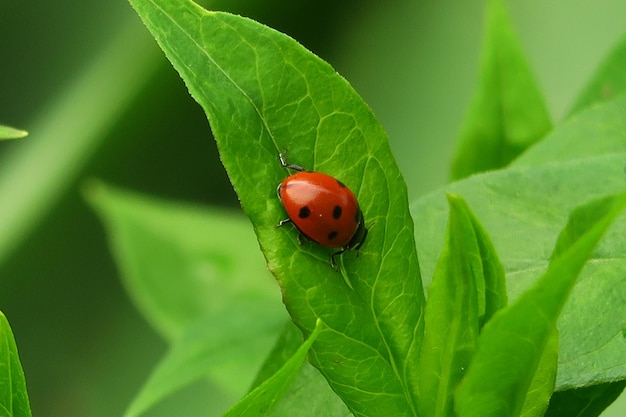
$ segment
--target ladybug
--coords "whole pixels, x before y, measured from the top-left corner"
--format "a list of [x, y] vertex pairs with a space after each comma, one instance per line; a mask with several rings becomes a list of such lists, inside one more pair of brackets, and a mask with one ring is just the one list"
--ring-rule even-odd
[[331, 268], [336, 269], [335, 257], [349, 250], [358, 250], [364, 242], [367, 235], [367, 229], [364, 224], [364, 219], [357, 200], [354, 194], [347, 186], [337, 179], [321, 172], [307, 171], [303, 168], [286, 162], [283, 154], [279, 154], [281, 166], [298, 172], [289, 176], [280, 183], [277, 190], [278, 196], [287, 212], [288, 218], [279, 222], [277, 228], [291, 222], [305, 238], [326, 247], [340, 249], [331, 254], [330, 260]]

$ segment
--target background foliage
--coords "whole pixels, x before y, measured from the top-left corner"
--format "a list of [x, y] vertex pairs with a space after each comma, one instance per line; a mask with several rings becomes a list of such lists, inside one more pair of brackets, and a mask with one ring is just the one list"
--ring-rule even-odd
[[[0, 1], [0, 55], [4, 58], [0, 78], [0, 122], [25, 129], [32, 133], [26, 140], [3, 142], [0, 147], [0, 188], [12, 181], [2, 175], [20, 155], [39, 148], [38, 162], [21, 175], [15, 196], [26, 195], [39, 184], [46, 184], [46, 193], [36, 195], [27, 209], [18, 212], [23, 221], [14, 225], [0, 243], [0, 307], [9, 319], [19, 347], [34, 415], [62, 416], [119, 416], [166, 347], [161, 338], [140, 318], [125, 296], [105, 243], [102, 227], [79, 194], [85, 179], [96, 177], [120, 186], [162, 196], [240, 210], [220, 163], [204, 116], [126, 1], [32, 3]], [[365, 98], [386, 128], [413, 199], [446, 182], [452, 145], [475, 84], [482, 27], [483, 1], [474, 0], [460, 3], [448, 0], [435, 2], [401, 0], [390, 4], [371, 1], [325, 2], [306, 1], [296, 6], [282, 0], [249, 5], [247, 1], [202, 3], [208, 7], [241, 13], [288, 33], [332, 64]], [[548, 101], [548, 110], [555, 122], [561, 120], [593, 70], [622, 34], [625, 5], [608, 0], [593, 2], [560, 0], [555, 2], [519, 1], [509, 4], [512, 18]], [[212, 401], [220, 406], [220, 396], [205, 381], [190, 387], [149, 415], [170, 415], [177, 401], [193, 400], [203, 393], [202, 404]], [[11, 201], [0, 202], [0, 218], [10, 219]], [[64, 174], [52, 181], [47, 173], [58, 169]]]

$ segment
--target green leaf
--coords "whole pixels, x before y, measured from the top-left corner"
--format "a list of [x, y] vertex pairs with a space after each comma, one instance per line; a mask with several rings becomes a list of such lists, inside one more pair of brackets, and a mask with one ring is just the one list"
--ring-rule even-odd
[[128, 416], [138, 415], [174, 391], [199, 378], [207, 375], [224, 390], [235, 397], [243, 394], [286, 317], [275, 288], [264, 269], [263, 262], [249, 224], [244, 218], [223, 212], [149, 198], [94, 183], [87, 190], [89, 199], [104, 221], [127, 290], [149, 321], [169, 339], [174, 342], [169, 353], [159, 364], [127, 411]]
[[572, 390], [557, 392], [553, 395], [545, 417], [559, 417], [563, 416], [574, 417], [598, 417], [612, 402], [618, 398], [626, 386], [626, 381], [619, 381]]
[[[307, 362], [305, 362], [285, 395], [269, 415], [278, 417], [283, 416], [314, 417], [322, 416], [329, 417], [344, 417], [351, 415], [346, 406], [337, 395], [330, 388], [327, 382], [319, 372]], [[273, 375], [295, 352], [302, 343], [302, 332], [290, 321], [285, 327], [272, 351], [261, 368], [253, 385], [253, 389]]]
[[569, 114], [573, 114], [584, 108], [589, 107], [601, 102], [610, 100], [620, 95], [626, 91], [626, 74], [623, 70], [626, 64], [626, 36], [624, 36], [608, 56], [604, 60], [576, 100]]
[[[412, 220], [408, 211], [406, 187], [391, 153], [386, 135], [370, 110], [348, 83], [329, 66], [290, 38], [248, 19], [223, 13], [205, 11], [190, 1], [152, 0], [130, 0], [132, 4], [186, 83], [192, 95], [203, 107], [210, 121], [223, 162], [243, 207], [253, 224], [270, 269], [278, 278], [286, 305], [295, 323], [307, 334], [311, 333], [317, 319], [321, 318], [330, 330], [321, 334], [311, 353], [312, 361], [356, 415], [414, 415], [414, 389], [409, 385], [421, 342], [423, 293], [414, 245]], [[276, 224], [286, 215], [275, 193], [276, 187], [288, 173], [278, 162], [278, 154], [286, 149], [290, 162], [315, 170], [327, 172], [347, 184], [357, 194], [370, 234], [359, 254], [347, 253], [340, 259], [345, 278], [329, 267], [329, 249], [309, 242], [299, 244], [297, 231], [286, 227], [277, 229]]]
[[[415, 230], [422, 276], [431, 277], [435, 269], [435, 262], [444, 245], [443, 237], [447, 216], [445, 192], [463, 195], [489, 233], [507, 274], [508, 297], [513, 300], [531, 286], [546, 268], [558, 234], [566, 223], [569, 213], [577, 206], [606, 195], [622, 192], [626, 186], [624, 168], [626, 157], [624, 118], [626, 101], [621, 98], [581, 111], [556, 128], [547, 139], [534, 146], [507, 170], [481, 174], [450, 185], [415, 202], [412, 208], [413, 217], [420, 222]], [[626, 321], [626, 283], [624, 279], [626, 244], [626, 221], [620, 218], [594, 253], [593, 261], [587, 264], [560, 317], [559, 367], [555, 389], [562, 390], [605, 383], [626, 378], [626, 352], [622, 330]]]
[[192, 382], [207, 376], [228, 394], [235, 397], [243, 394], [254, 372], [270, 349], [277, 333], [285, 321], [285, 317], [276, 313], [275, 308], [252, 303], [245, 306], [239, 306], [212, 314], [191, 325], [183, 335], [173, 343], [169, 351], [153, 371], [149, 378], [127, 409], [125, 417], [139, 416], [172, 393]]
[[480, 328], [496, 311], [506, 305], [506, 292], [504, 284], [504, 271], [488, 237], [465, 202], [461, 197], [447, 194], [450, 210], [448, 228], [446, 235], [446, 244], [437, 264], [433, 281], [429, 288], [429, 294], [425, 312], [425, 336], [420, 357], [419, 396], [418, 409], [421, 416], [454, 416], [452, 400], [454, 391], [461, 380], [473, 355]]
[[327, 382], [317, 369], [305, 362], [299, 372], [289, 390], [270, 415], [273, 417], [296, 416], [301, 417], [347, 417], [352, 415], [348, 409], [335, 392], [331, 390]]
[[277, 315], [281, 311], [278, 293], [264, 271], [263, 262], [249, 224], [243, 217], [225, 212], [176, 203], [148, 197], [93, 182], [87, 189], [87, 196], [106, 226], [111, 246], [128, 292], [150, 323], [169, 340], [174, 340], [187, 330], [189, 326], [208, 315], [254, 304], [273, 306]]
[[478, 86], [459, 135], [457, 147], [451, 169], [451, 178], [455, 180], [463, 178], [475, 173], [501, 168], [507, 165], [526, 149], [541, 139], [551, 128], [551, 122], [540, 89], [535, 81], [501, 0], [489, 0], [487, 8], [485, 33]]
[[318, 320], [314, 330], [308, 338], [290, 359], [271, 377], [256, 388], [245, 397], [236, 405], [223, 416], [225, 417], [257, 417], [266, 416], [287, 391], [302, 365], [311, 346], [316, 339], [324, 329], [322, 322]]
[[0, 140], [11, 139], [18, 139], [26, 137], [28, 134], [28, 132], [23, 130], [16, 129], [8, 126], [0, 125]]
[[[546, 272], [534, 286], [519, 297], [513, 304], [496, 315], [485, 327], [479, 339], [477, 350], [464, 380], [457, 393], [455, 406], [459, 417], [471, 416], [496, 417], [519, 416], [527, 394], [545, 348], [556, 325], [557, 319], [578, 275], [607, 229], [626, 205], [626, 193], [618, 196], [604, 199], [602, 203], [594, 202], [581, 207], [572, 213], [571, 220], [565, 228], [566, 233], [574, 237], [559, 239], [570, 243], [569, 247], [557, 251]], [[577, 228], [574, 224], [583, 222], [587, 228]], [[606, 206], [603, 210], [597, 211], [599, 203]], [[575, 229], [583, 233], [571, 232]]]
[[529, 388], [520, 415], [522, 417], [542, 417], [545, 413], [554, 391], [558, 360], [558, 331], [554, 327], [545, 347], [536, 371]]
[[271, 352], [265, 359], [251, 387], [252, 390], [258, 386], [280, 369], [284, 364], [296, 351], [303, 341], [302, 333], [290, 320], [284, 327], [279, 336]]
[[24, 374], [19, 358], [17, 348], [13, 334], [7, 319], [4, 314], [0, 311], [0, 415], [8, 417], [32, 417], [29, 403]]
[[[530, 149], [513, 162], [512, 166], [525, 166], [551, 164], [596, 156], [611, 155], [626, 152], [626, 117], [626, 94], [613, 99], [585, 109], [570, 117], [542, 141]], [[624, 175], [624, 163], [621, 170], [617, 171], [612, 175]]]

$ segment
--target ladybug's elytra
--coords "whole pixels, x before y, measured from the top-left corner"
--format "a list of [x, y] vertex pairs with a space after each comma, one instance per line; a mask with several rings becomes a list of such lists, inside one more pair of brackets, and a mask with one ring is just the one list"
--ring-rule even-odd
[[282, 167], [298, 171], [288, 177], [279, 184], [277, 192], [289, 218], [281, 221], [278, 226], [291, 222], [305, 238], [324, 246], [331, 248], [340, 248], [332, 254], [330, 259], [331, 267], [336, 268], [335, 257], [351, 249], [358, 250], [363, 243], [367, 235], [367, 230], [364, 224], [364, 219], [356, 198], [352, 191], [344, 184], [332, 176], [319, 172], [307, 171], [300, 166], [288, 164], [282, 153], [279, 157]]

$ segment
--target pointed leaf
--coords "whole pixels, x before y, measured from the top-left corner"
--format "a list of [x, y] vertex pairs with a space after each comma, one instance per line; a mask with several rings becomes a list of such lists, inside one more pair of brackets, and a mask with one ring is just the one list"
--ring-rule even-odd
[[496, 315], [485, 327], [479, 339], [477, 350], [463, 382], [457, 393], [455, 406], [459, 417], [479, 416], [516, 417], [520, 415], [525, 399], [545, 348], [567, 297], [579, 273], [606, 230], [626, 205], [626, 194], [602, 200], [608, 209], [597, 212], [597, 201], [573, 211], [565, 231], [569, 231], [582, 219], [587, 219], [585, 233], [570, 242], [569, 248], [563, 250], [553, 258], [547, 271], [537, 283], [513, 304]]
[[570, 111], [570, 115], [600, 102], [611, 100], [626, 92], [626, 74], [623, 69], [626, 65], [626, 36], [623, 36], [617, 45], [603, 61], [590, 80], [588, 84], [581, 93]]
[[[314, 417], [322, 416], [329, 417], [345, 417], [352, 415], [336, 393], [331, 390], [327, 382], [317, 370], [306, 361], [302, 366], [294, 381], [285, 395], [269, 415], [278, 417], [283, 416]], [[266, 360], [254, 383], [253, 388], [258, 386], [276, 372], [294, 353], [302, 343], [302, 332], [290, 321], [285, 327], [272, 351]]]
[[32, 417], [29, 403], [24, 374], [19, 358], [17, 348], [14, 337], [8, 322], [4, 314], [0, 311], [0, 415], [4, 417]]
[[451, 170], [451, 178], [455, 180], [463, 178], [475, 173], [504, 167], [527, 148], [542, 138], [551, 128], [549, 116], [540, 90], [535, 81], [501, 0], [490, 0], [487, 7], [486, 22], [478, 89], [471, 104], [461, 130]]
[[17, 139], [26, 137], [29, 134], [26, 131], [13, 128], [8, 126], [0, 125], [0, 140], [11, 139]]
[[[619, 98], [582, 111], [555, 129], [549, 138], [536, 145], [519, 160], [533, 153], [533, 158], [526, 163], [515, 163], [507, 170], [478, 175], [454, 184], [421, 199], [413, 205], [413, 217], [419, 220], [416, 237], [423, 277], [432, 277], [436, 258], [442, 249], [447, 210], [444, 191], [462, 195], [490, 234], [507, 274], [507, 287], [510, 299], [514, 299], [531, 286], [545, 269], [559, 232], [566, 223], [569, 212], [575, 207], [605, 195], [621, 192], [625, 185], [626, 138], [623, 133], [626, 110], [626, 101]], [[626, 283], [624, 279], [626, 244], [626, 219], [621, 217], [594, 253], [593, 261], [587, 264], [560, 317], [559, 367], [555, 389], [562, 390], [626, 379], [626, 352], [622, 332], [626, 317]]]
[[[463, 376], [473, 354], [480, 327], [492, 315], [506, 304], [506, 295], [504, 285], [504, 273], [489, 239], [463, 199], [458, 196], [447, 194], [450, 211], [445, 248], [438, 261], [433, 280], [429, 288], [429, 294], [425, 312], [425, 336], [420, 357], [419, 394], [418, 408], [420, 415], [436, 417], [441, 416], [454, 416], [452, 400], [453, 393]], [[486, 304], [490, 307], [486, 313]]]
[[[414, 369], [421, 338], [423, 293], [413, 239], [413, 225], [408, 211], [406, 187], [391, 153], [386, 135], [370, 110], [345, 80], [328, 65], [286, 36], [250, 20], [229, 14], [205, 11], [188, 0], [130, 0], [133, 5], [207, 114], [224, 164], [245, 211], [252, 221], [270, 269], [278, 277], [286, 305], [296, 324], [308, 335], [319, 317], [331, 331], [322, 333], [312, 350], [311, 359], [356, 415], [414, 415], [413, 392], [408, 374]], [[275, 193], [276, 187], [288, 173], [278, 162], [277, 155], [286, 149], [291, 163], [332, 174], [357, 193], [370, 233], [359, 254], [347, 253], [340, 260], [344, 277], [329, 267], [329, 249], [309, 242], [299, 245], [296, 231], [287, 227], [277, 229], [276, 224], [286, 215]]]
[[303, 363], [310, 348], [316, 339], [323, 330], [325, 326], [318, 319], [315, 329], [308, 338], [295, 353], [275, 374], [260, 385], [247, 395], [236, 405], [223, 416], [226, 417], [258, 417], [267, 416], [276, 404], [284, 395], [293, 381]]
[[558, 332], [555, 327], [552, 331], [541, 358], [525, 399], [520, 416], [523, 417], [543, 417], [554, 392], [558, 360]]

